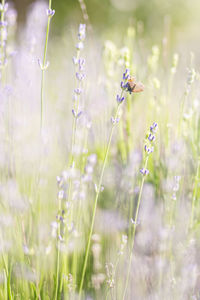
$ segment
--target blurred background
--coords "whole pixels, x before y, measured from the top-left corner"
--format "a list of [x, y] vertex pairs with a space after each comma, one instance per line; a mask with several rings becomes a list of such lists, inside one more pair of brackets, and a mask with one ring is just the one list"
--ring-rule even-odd
[[[145, 300], [166, 299], [199, 300], [199, 288], [200, 210], [200, 191], [198, 178], [200, 173], [200, 114], [199, 67], [200, 61], [199, 0], [51, 0], [55, 15], [51, 20], [50, 37], [45, 61], [44, 56], [48, 0], [12, 0], [16, 13], [11, 4], [7, 12], [8, 30], [1, 24], [1, 33], [6, 45], [0, 48], [2, 64], [2, 76], [0, 82], [0, 132], [1, 136], [0, 151], [0, 202], [2, 209], [0, 213], [0, 235], [4, 243], [0, 250], [6, 254], [6, 263], [3, 258], [0, 264], [0, 283], [1, 279], [1, 268], [12, 260], [17, 278], [23, 275], [24, 280], [19, 282], [14, 278], [11, 288], [19, 299], [34, 299], [35, 291], [50, 300], [54, 294], [55, 272], [58, 265], [58, 253], [67, 258], [78, 289], [80, 279], [95, 195], [113, 117], [116, 107], [116, 95], [120, 93], [120, 83], [126, 67], [145, 87], [144, 93], [126, 94], [118, 128], [114, 133], [103, 181], [103, 187], [98, 204], [92, 251], [90, 255], [84, 290], [97, 299], [105, 299], [107, 292], [106, 263], [116, 262], [123, 239], [130, 245], [134, 223], [138, 225], [133, 265], [129, 289], [131, 298]], [[145, 182], [139, 223], [133, 221], [141, 180], [140, 168], [144, 166], [142, 161], [145, 132], [155, 120], [159, 125], [154, 152], [149, 161], [149, 174]], [[129, 257], [127, 248], [116, 273], [116, 295], [122, 295]], [[79, 54], [80, 41], [78, 33], [79, 23], [86, 23], [86, 37]], [[5, 284], [0, 287], [0, 299], [7, 299], [7, 288]], [[69, 270], [67, 264], [60, 273], [61, 285], [64, 273], [67, 279]], [[75, 127], [74, 107], [80, 116]], [[72, 153], [76, 161], [75, 167], [70, 165]], [[41, 105], [43, 101], [43, 125], [41, 126]], [[63, 229], [63, 239], [58, 229], [60, 225]], [[65, 210], [60, 211], [60, 200]], [[86, 80], [78, 79], [81, 73]], [[47, 70], [43, 81], [44, 70], [49, 65]], [[75, 130], [76, 139], [71, 139]], [[124, 234], [130, 238], [121, 239]], [[27, 280], [34, 284], [28, 286]], [[10, 278], [9, 274], [3, 277]]]
[[[140, 26], [140, 31], [142, 31], [148, 41], [159, 42], [164, 36], [169, 35], [173, 42], [177, 41], [182, 42], [183, 39], [188, 42], [197, 44], [197, 40], [200, 36], [198, 28], [199, 22], [199, 14], [200, 4], [198, 0], [170, 0], [166, 1], [162, 0], [122, 0], [86, 0], [85, 2], [90, 22], [95, 32], [98, 32], [101, 37], [105, 38], [114, 39], [119, 41], [119, 34], [123, 39], [123, 35], [128, 25], [135, 25]], [[79, 23], [84, 21], [80, 8], [80, 4], [78, 0], [57, 0], [52, 2], [52, 7], [57, 11], [53, 23], [52, 30], [59, 35], [62, 33], [64, 27], [72, 23]], [[18, 13], [19, 26], [23, 25], [27, 16], [27, 10], [34, 1], [28, 0], [13, 0]]]

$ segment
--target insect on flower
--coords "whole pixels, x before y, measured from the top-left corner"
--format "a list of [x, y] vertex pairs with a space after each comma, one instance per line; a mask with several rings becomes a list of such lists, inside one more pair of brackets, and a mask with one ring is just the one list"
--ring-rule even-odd
[[142, 92], [144, 89], [144, 85], [140, 82], [136, 82], [136, 79], [134, 77], [130, 77], [128, 80], [127, 85], [127, 91], [129, 91], [131, 95], [132, 91], [134, 93]]

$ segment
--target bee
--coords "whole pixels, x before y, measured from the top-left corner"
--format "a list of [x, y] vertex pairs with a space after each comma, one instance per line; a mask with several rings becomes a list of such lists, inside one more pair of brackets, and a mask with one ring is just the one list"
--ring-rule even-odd
[[142, 92], [144, 89], [144, 85], [140, 82], [136, 82], [136, 79], [134, 77], [130, 77], [128, 80], [127, 85], [127, 91], [129, 91], [131, 95], [132, 91], [134, 93]]

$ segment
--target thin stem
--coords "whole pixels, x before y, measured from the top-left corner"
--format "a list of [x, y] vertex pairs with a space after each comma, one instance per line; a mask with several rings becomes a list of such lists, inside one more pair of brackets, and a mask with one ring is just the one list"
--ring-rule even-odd
[[[75, 116], [73, 118], [72, 133], [71, 146], [71, 150], [70, 148], [71, 157], [69, 161], [70, 166], [72, 166], [74, 162], [74, 149], [76, 142], [76, 137], [77, 121], [77, 116], [79, 109], [79, 99], [80, 95], [77, 95], [77, 99], [75, 100], [74, 107]], [[78, 60], [80, 56], [80, 50], [77, 50], [77, 55], [76, 59], [78, 62]], [[76, 88], [79, 89], [80, 87], [80, 82], [77, 78], [77, 83]], [[78, 72], [78, 67], [76, 67], [76, 72]]]
[[[120, 255], [118, 255], [114, 266], [112, 274], [111, 279], [114, 283], [115, 284], [116, 271], [120, 260]], [[112, 288], [114, 287], [108, 287], [107, 289], [106, 296], [106, 300], [108, 299], [108, 296], [110, 290], [111, 298], [113, 298], [112, 292]]]
[[[51, 18], [53, 16], [49, 15], [48, 18], [46, 33], [44, 49], [42, 65], [41, 72], [42, 72], [41, 77], [41, 116], [40, 127], [42, 130], [43, 122], [43, 117], [44, 111], [43, 113], [44, 99], [44, 73], [46, 70], [46, 62], [47, 52], [48, 44], [49, 34]], [[49, 9], [51, 9], [51, 0], [49, 0]]]
[[[99, 180], [97, 187], [96, 195], [93, 208], [93, 211], [91, 224], [89, 234], [86, 251], [83, 268], [81, 279], [81, 281], [79, 291], [79, 300], [81, 299], [82, 288], [83, 286], [86, 269], [87, 265], [90, 247], [91, 243], [91, 239], [93, 231], [95, 218], [97, 205], [98, 200], [101, 189], [102, 182], [105, 168], [107, 161], [111, 143], [116, 123], [115, 121], [112, 125], [112, 126], [108, 141], [102, 167]], [[116, 120], [118, 115], [120, 104], [118, 104], [117, 108], [114, 119]], [[122, 90], [121, 97], [123, 93], [123, 91]]]
[[[54, 298], [55, 300], [57, 299], [58, 289], [59, 274], [60, 264], [60, 251], [59, 246], [60, 230], [60, 221], [58, 224], [57, 243], [58, 241], [57, 248], [57, 254], [56, 269], [56, 281], [55, 294]], [[59, 197], [59, 207], [58, 211], [60, 215], [61, 207], [61, 200]]]
[[192, 208], [190, 222], [190, 227], [192, 230], [194, 219], [194, 211], [196, 199], [198, 187], [199, 180], [200, 164], [200, 158], [198, 158], [198, 162], [196, 174], [195, 179], [195, 183], [193, 192], [192, 203]]
[[[77, 122], [77, 116], [79, 109], [79, 96], [78, 94], [74, 104], [73, 109], [75, 113], [75, 115], [73, 115], [72, 134], [71, 143], [71, 148], [70, 150], [71, 156], [69, 160], [69, 163], [70, 167], [74, 167], [75, 158], [74, 155], [74, 149], [76, 144], [76, 140]], [[66, 270], [68, 267], [68, 261], [67, 256], [65, 256], [64, 261], [64, 263], [63, 263], [60, 271], [61, 275], [60, 274], [61, 278], [60, 291], [62, 290], [63, 284], [63, 270], [67, 271]], [[71, 203], [72, 185], [72, 179], [70, 176], [68, 186], [68, 202]], [[78, 49], [76, 59], [78, 60], [80, 55], [80, 51]], [[76, 88], [80, 88], [80, 83], [78, 79], [77, 80], [77, 84]], [[70, 218], [72, 218], [72, 212], [71, 213]], [[73, 205], [71, 208], [71, 212], [73, 208]], [[76, 69], [76, 73], [78, 70], [79, 69]], [[63, 205], [65, 204], [63, 203], [62, 203]], [[61, 208], [64, 209], [64, 207]]]
[[[79, 109], [79, 99], [80, 95], [77, 95], [77, 97], [75, 101], [73, 109], [75, 114], [76, 115], [73, 115], [72, 133], [71, 144], [71, 148], [70, 150], [71, 156], [69, 160], [69, 166], [73, 168], [74, 166], [75, 159], [74, 154], [74, 149], [76, 144], [76, 140], [77, 122], [77, 117]], [[71, 196], [72, 180], [70, 176], [69, 180], [68, 195], [68, 200], [70, 203]], [[81, 51], [77, 50], [77, 55], [76, 59], [78, 60], [80, 56], [80, 52]], [[77, 84], [76, 88], [79, 89], [80, 87], [80, 82], [77, 78]], [[78, 70], [79, 69], [76, 69], [76, 73]]]
[[[132, 261], [133, 252], [135, 240], [136, 227], [137, 225], [139, 212], [143, 187], [145, 179], [145, 176], [142, 177], [142, 178], [138, 200], [136, 209], [135, 218], [133, 226], [132, 240], [131, 249], [127, 274], [125, 285], [125, 287], [123, 295], [123, 300], [127, 299], [126, 298], [126, 294], [129, 280], [130, 274], [131, 265]], [[147, 168], [148, 160], [148, 156], [147, 154], [144, 167], [145, 169]]]

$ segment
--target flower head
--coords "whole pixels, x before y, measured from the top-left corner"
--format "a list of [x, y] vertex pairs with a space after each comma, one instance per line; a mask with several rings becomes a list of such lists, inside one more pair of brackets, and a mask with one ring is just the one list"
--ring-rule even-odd
[[149, 141], [151, 142], [155, 141], [155, 135], [154, 135], [151, 133], [149, 133], [148, 138]]
[[124, 97], [121, 96], [121, 98], [118, 94], [116, 97], [116, 99], [118, 103], [122, 103], [124, 101]]
[[84, 45], [82, 41], [80, 41], [76, 46], [77, 50], [82, 50], [84, 47]]
[[128, 80], [129, 76], [130, 76], [129, 71], [129, 69], [126, 69], [125, 73], [123, 73], [123, 80]]
[[78, 35], [78, 39], [81, 41], [84, 41], [86, 34], [86, 24], [80, 24], [79, 27]]
[[156, 133], [156, 132], [158, 128], [158, 125], [155, 121], [150, 127], [150, 132], [152, 133]]
[[48, 8], [46, 11], [47, 16], [49, 17], [53, 17], [55, 13], [55, 10], [53, 9]]
[[82, 89], [81, 88], [77, 88], [73, 91], [78, 95], [80, 95], [82, 93]]
[[140, 173], [144, 176], [148, 175], [149, 174], [149, 170], [146, 168], [142, 168], [141, 170], [140, 168]]

